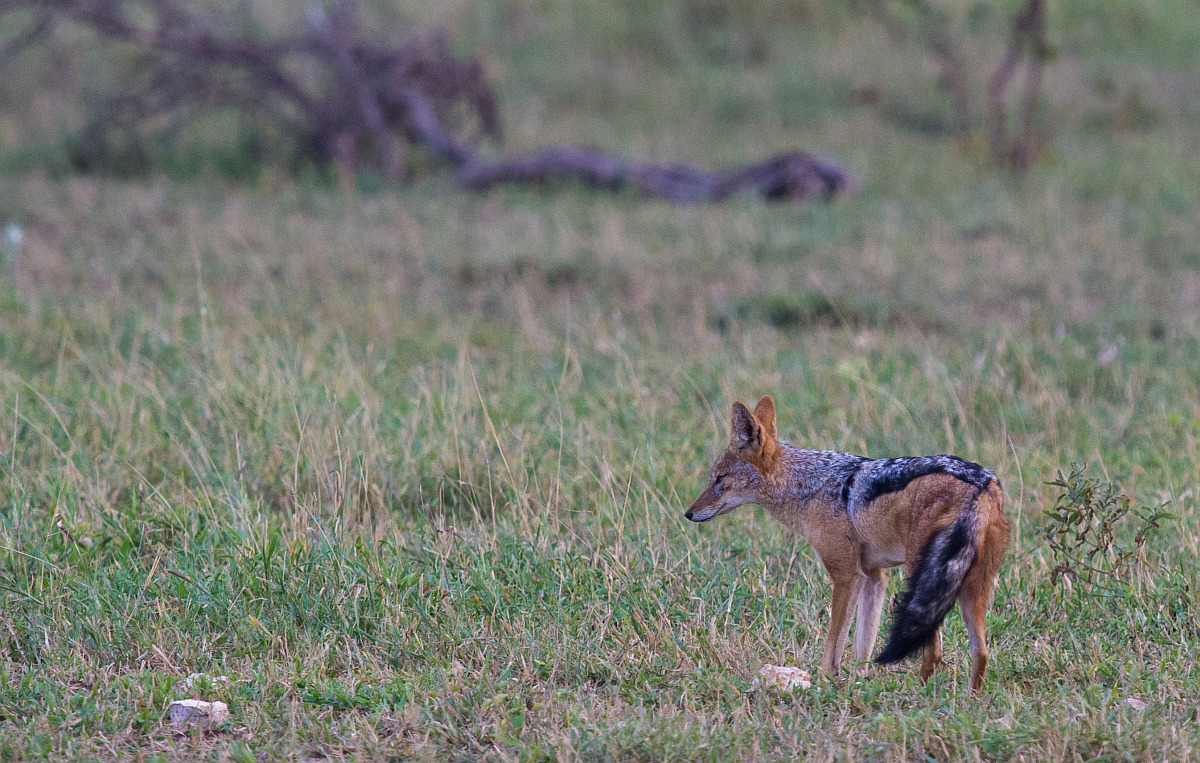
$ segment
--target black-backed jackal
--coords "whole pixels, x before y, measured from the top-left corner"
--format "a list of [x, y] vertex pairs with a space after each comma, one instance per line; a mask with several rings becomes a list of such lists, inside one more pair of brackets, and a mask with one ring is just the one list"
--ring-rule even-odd
[[985, 616], [1009, 535], [1001, 485], [993, 473], [979, 465], [948, 455], [877, 459], [836, 452], [799, 449], [777, 439], [775, 406], [771, 397], [765, 395], [752, 413], [741, 401], [733, 403], [731, 443], [712, 468], [708, 486], [684, 515], [691, 521], [704, 522], [749, 503], [763, 506], [777, 519], [809, 541], [833, 580], [833, 598], [828, 635], [821, 670], [835, 676], [848, 634], [852, 610], [857, 606], [855, 658], [868, 661], [879, 629], [885, 590], [884, 568], [905, 564], [908, 588], [895, 609], [891, 638], [875, 662], [892, 664], [923, 648], [921, 676], [927, 680], [942, 659], [940, 626], [955, 602], [959, 602], [969, 635], [971, 655], [970, 690], [979, 693], [988, 661]]

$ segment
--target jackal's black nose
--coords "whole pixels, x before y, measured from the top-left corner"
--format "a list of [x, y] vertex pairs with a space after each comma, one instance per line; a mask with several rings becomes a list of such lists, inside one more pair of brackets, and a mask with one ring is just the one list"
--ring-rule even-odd
[[685, 512], [685, 518], [689, 520], [692, 520], [693, 516], [693, 512], [690, 508], [689, 510]]

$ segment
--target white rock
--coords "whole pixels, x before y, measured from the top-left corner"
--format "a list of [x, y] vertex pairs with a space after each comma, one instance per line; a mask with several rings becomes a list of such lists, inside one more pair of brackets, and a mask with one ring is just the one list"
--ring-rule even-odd
[[21, 226], [14, 222], [10, 222], [4, 226], [4, 239], [8, 247], [15, 249], [20, 246], [24, 238], [24, 232]]
[[772, 665], [764, 665], [760, 671], [760, 677], [753, 680], [752, 687], [756, 689], [760, 686], [787, 689], [801, 688], [806, 689], [811, 687], [811, 676], [809, 672], [798, 668]]
[[187, 699], [171, 702], [168, 709], [171, 721], [176, 725], [198, 725], [205, 728], [218, 725], [222, 723], [229, 718], [229, 712], [227, 704], [219, 701], [210, 702], [194, 699]]

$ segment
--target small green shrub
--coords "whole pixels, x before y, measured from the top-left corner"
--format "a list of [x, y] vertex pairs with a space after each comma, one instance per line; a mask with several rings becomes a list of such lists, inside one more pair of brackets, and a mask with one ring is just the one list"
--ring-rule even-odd
[[1086, 475], [1087, 466], [1072, 462], [1070, 473], [1066, 475], [1060, 470], [1056, 479], [1046, 484], [1063, 489], [1054, 505], [1047, 513], [1047, 522], [1040, 532], [1046, 537], [1055, 565], [1051, 571], [1052, 586], [1062, 578], [1083, 582], [1093, 587], [1109, 590], [1112, 581], [1123, 580], [1134, 566], [1143, 560], [1145, 546], [1165, 521], [1173, 521], [1179, 518], [1164, 509], [1165, 503], [1154, 506], [1139, 505], [1115, 483]]

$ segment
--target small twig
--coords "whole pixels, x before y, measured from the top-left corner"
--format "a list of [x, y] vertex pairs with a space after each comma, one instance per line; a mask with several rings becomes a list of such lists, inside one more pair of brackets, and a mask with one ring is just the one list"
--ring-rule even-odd
[[[43, 38], [51, 29], [54, 19], [53, 13], [48, 10], [42, 10], [36, 14], [30, 24], [0, 49], [0, 63], [4, 62], [23, 51], [27, 47]], [[0, 14], [5, 10], [1, 7]]]
[[197, 585], [194, 579], [185, 574], [175, 571], [168, 568], [164, 570], [168, 574], [185, 581], [194, 586]]
[[72, 544], [78, 545], [78, 541], [72, 533], [67, 528], [60, 518], [56, 523], [56, 527], [63, 533]]
[[157, 645], [152, 645], [152, 650], [165, 664], [169, 668], [174, 672], [178, 673], [182, 672], [170, 659], [162, 649]]

